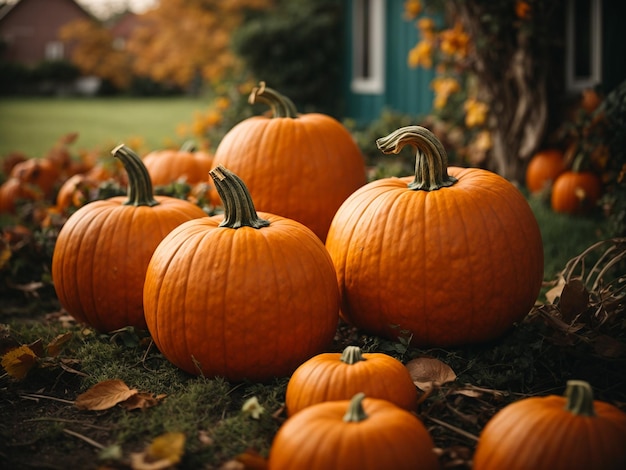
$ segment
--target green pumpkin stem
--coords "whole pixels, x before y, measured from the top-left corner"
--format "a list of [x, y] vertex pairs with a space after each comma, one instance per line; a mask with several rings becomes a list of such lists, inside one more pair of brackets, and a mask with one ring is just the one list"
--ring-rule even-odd
[[588, 382], [580, 380], [571, 380], [566, 382], [566, 389], [564, 394], [567, 400], [566, 401], [565, 409], [575, 415], [592, 417], [596, 415], [594, 405], [593, 390]]
[[354, 395], [350, 401], [348, 409], [346, 413], [343, 418], [343, 422], [360, 422], [366, 420], [368, 416], [363, 408], [362, 402], [365, 397], [365, 394], [361, 392]]
[[357, 346], [347, 346], [343, 351], [341, 356], [340, 361], [345, 363], [351, 365], [355, 364], [361, 361], [367, 360], [363, 357], [361, 349]]
[[265, 82], [261, 81], [258, 86], [253, 89], [249, 96], [248, 101], [251, 105], [257, 102], [262, 102], [269, 105], [271, 107], [274, 118], [278, 117], [285, 118], [297, 118], [298, 115], [297, 110], [293, 102], [287, 97], [281, 94], [275, 90], [266, 86]]
[[405, 145], [410, 144], [416, 148], [415, 178], [407, 187], [412, 190], [432, 191], [453, 185], [457, 179], [449, 175], [447, 170], [448, 166], [447, 152], [437, 137], [429, 130], [420, 126], [407, 126], [396, 130], [387, 136], [377, 139], [376, 144], [384, 154], [399, 153]]
[[121, 144], [113, 149], [111, 152], [115, 157], [120, 159], [128, 175], [128, 199], [123, 205], [144, 206], [154, 206], [160, 204], [154, 197], [153, 188], [149, 173], [142, 160], [135, 152], [125, 145]]
[[237, 175], [220, 165], [209, 172], [209, 173], [214, 182], [217, 191], [223, 203], [225, 217], [219, 226], [235, 229], [246, 226], [258, 229], [270, 225], [269, 221], [258, 216], [249, 192], [243, 181]]
[[182, 152], [186, 152], [191, 153], [195, 152], [197, 150], [197, 146], [194, 140], [193, 139], [189, 139], [189, 140], [184, 141], [179, 150]]

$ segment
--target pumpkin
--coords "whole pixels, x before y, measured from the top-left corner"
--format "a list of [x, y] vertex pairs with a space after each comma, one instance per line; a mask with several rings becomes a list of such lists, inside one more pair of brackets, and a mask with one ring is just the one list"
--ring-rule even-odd
[[521, 399], [503, 408], [491, 418], [481, 432], [473, 460], [473, 470], [497, 470], [509, 468], [526, 468], [536, 470], [556, 470], [589, 469], [617, 470], [626, 468], [626, 413], [610, 403], [594, 400], [592, 387], [585, 381], [573, 380], [567, 382], [564, 396], [553, 395]]
[[536, 153], [531, 159], [526, 170], [526, 186], [530, 193], [537, 193], [551, 186], [555, 179], [566, 170], [565, 159], [562, 151], [558, 149], [545, 149]]
[[257, 207], [261, 210], [299, 221], [314, 231], [323, 242], [332, 218], [343, 201], [355, 190], [366, 183], [364, 159], [352, 136], [342, 124], [330, 116], [319, 113], [298, 114], [292, 102], [286, 97], [261, 83], [250, 95], [250, 103], [258, 101], [271, 105], [273, 117], [256, 116], [246, 119], [234, 126], [222, 139], [215, 152], [213, 167], [220, 165], [228, 168], [244, 180]]
[[40, 200], [43, 196], [40, 189], [30, 184], [21, 181], [15, 177], [11, 177], [3, 182], [0, 188], [0, 213], [15, 213], [19, 204], [24, 201], [31, 201]]
[[148, 174], [139, 156], [122, 144], [113, 150], [113, 154], [123, 162], [129, 178], [128, 196], [118, 196], [89, 203], [79, 209], [70, 216], [59, 232], [52, 259], [52, 276], [55, 290], [62, 306], [79, 321], [85, 323], [102, 332], [107, 332], [128, 326], [146, 328], [143, 312], [142, 290], [146, 269], [151, 256], [158, 243], [175, 227], [188, 220], [206, 215], [199, 207], [180, 199], [162, 196], [153, 196], [152, 187]]
[[296, 221], [269, 213], [257, 213], [250, 194], [241, 178], [223, 167], [216, 167], [210, 173], [224, 206], [224, 213], [187, 222], [172, 231], [157, 247], [148, 267], [144, 287], [144, 303], [147, 325], [157, 347], [170, 362], [189, 373], [224, 377], [232, 381], [248, 380], [263, 381], [291, 374], [302, 362], [319, 353], [332, 342], [338, 322], [339, 296], [333, 264], [323, 244], [310, 229]]
[[385, 400], [366, 397], [364, 393], [357, 393], [352, 399], [326, 402], [315, 404], [288, 418], [276, 433], [269, 452], [268, 469], [346, 470], [351, 469], [421, 469], [425, 470], [441, 468], [433, 449], [433, 440], [420, 420], [413, 414]]
[[90, 192], [97, 190], [100, 183], [95, 180], [91, 180], [87, 175], [78, 173], [68, 178], [60, 187], [56, 199], [56, 207], [61, 211], [66, 211], [71, 208], [77, 208], [81, 207], [92, 200]]
[[391, 338], [408, 337], [414, 345], [443, 347], [487, 341], [498, 337], [528, 313], [537, 298], [543, 279], [543, 246], [538, 224], [526, 200], [517, 188], [495, 173], [475, 168], [447, 167], [447, 156], [442, 144], [432, 132], [420, 126], [402, 127], [376, 143], [384, 153], [397, 153], [408, 143], [418, 148], [414, 177], [385, 178], [371, 182], [358, 190], [342, 204], [332, 222], [326, 244], [336, 268], [342, 299], [341, 315], [348, 322], [370, 333]]
[[588, 213], [595, 208], [602, 194], [602, 184], [600, 178], [594, 173], [590, 171], [566, 171], [559, 176], [555, 181], [552, 188], [551, 201], [551, 207], [555, 212], [575, 215]]
[[190, 141], [184, 143], [180, 149], [174, 150], [169, 149], [163, 150], [159, 150], [151, 152], [144, 157], [143, 161], [150, 175], [153, 185], [157, 186], [166, 185], [181, 179], [191, 185], [208, 180], [208, 171], [212, 168], [213, 157], [209, 152], [196, 150], [194, 143]]
[[288, 415], [292, 415], [307, 407], [324, 401], [347, 400], [359, 392], [364, 392], [368, 397], [384, 399], [410, 411], [415, 411], [417, 404], [417, 390], [406, 367], [398, 360], [386, 354], [380, 353], [363, 353], [358, 346], [347, 346], [342, 353], [323, 353], [315, 356], [298, 367], [291, 377], [287, 385], [285, 403]]
[[24, 184], [32, 185], [39, 188], [45, 197], [51, 197], [53, 194], [61, 173], [59, 169], [51, 160], [40, 158], [32, 158], [16, 164], [11, 171], [10, 176], [17, 179]]

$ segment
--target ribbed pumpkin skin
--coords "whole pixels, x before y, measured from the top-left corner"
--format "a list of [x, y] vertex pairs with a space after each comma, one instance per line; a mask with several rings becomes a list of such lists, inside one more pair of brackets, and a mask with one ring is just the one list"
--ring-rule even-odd
[[170, 197], [154, 196], [159, 205], [151, 206], [123, 205], [129, 198], [121, 196], [92, 202], [82, 207], [70, 216], [59, 233], [52, 260], [52, 276], [56, 293], [61, 304], [75, 318], [102, 332], [106, 332], [129, 326], [145, 329], [142, 294], [144, 278], [149, 261], [156, 246], [173, 228], [191, 219], [207, 216], [200, 208], [186, 201]]
[[583, 214], [590, 211], [594, 208], [602, 193], [602, 185], [598, 176], [590, 172], [575, 172], [569, 171], [560, 175], [555, 181], [552, 189], [551, 202], [552, 209], [556, 212], [571, 214]]
[[433, 451], [433, 441], [425, 427], [416, 416], [384, 400], [365, 397], [363, 401], [363, 408], [369, 417], [362, 422], [344, 422], [343, 418], [349, 405], [349, 400], [324, 402], [309, 407], [287, 419], [278, 431], [273, 441], [269, 456], [268, 470], [378, 470], [382, 469], [407, 470], [432, 470], [440, 468], [438, 460]]
[[532, 193], [536, 193], [546, 188], [547, 185], [552, 184], [559, 175], [565, 171], [564, 153], [557, 149], [546, 149], [536, 153], [530, 161], [526, 171], [526, 185], [528, 190]]
[[145, 316], [149, 330], [158, 348], [170, 362], [190, 373], [224, 377], [233, 381], [244, 380], [263, 381], [291, 374], [302, 362], [319, 353], [332, 341], [338, 321], [339, 297], [333, 264], [323, 244], [309, 229], [295, 221], [271, 214], [259, 212], [259, 216], [269, 221], [269, 226], [258, 229], [245, 226], [235, 229], [217, 226], [225, 218], [221, 215], [186, 222], [170, 233], [157, 248], [148, 267], [144, 291]]
[[153, 185], [157, 186], [162, 185], [167, 185], [179, 179], [183, 179], [190, 184], [208, 181], [209, 179], [208, 173], [211, 169], [213, 160], [211, 155], [206, 152], [178, 150], [161, 150], [152, 152], [144, 157], [143, 161], [150, 175]]
[[324, 242], [331, 221], [337, 209], [352, 192], [366, 183], [364, 160], [360, 151], [349, 132], [338, 121], [327, 115], [317, 113], [301, 114], [297, 118], [285, 117], [268, 118], [259, 116], [246, 119], [235, 126], [226, 134], [216, 149], [213, 166], [223, 165], [241, 177], [246, 183], [257, 208], [261, 211], [269, 212], [299, 221], [314, 231], [319, 238]]
[[619, 470], [626, 468], [626, 414], [611, 404], [599, 401], [594, 401], [596, 416], [577, 416], [565, 410], [566, 398], [552, 395], [545, 397], [533, 397], [518, 401], [501, 410], [488, 422], [481, 433], [473, 461], [473, 470], [529, 469], [538, 470], [562, 470], [585, 469]]
[[298, 367], [291, 377], [286, 390], [285, 403], [289, 417], [305, 408], [324, 401], [348, 400], [361, 391], [369, 397], [383, 399], [409, 411], [415, 411], [417, 404], [417, 390], [406, 367], [399, 361], [388, 355], [381, 353], [362, 353], [363, 360], [350, 364], [341, 361], [342, 353], [324, 353], [313, 357]]
[[525, 198], [504, 178], [484, 170], [449, 167], [449, 174], [459, 179], [454, 185], [433, 191], [409, 190], [406, 185], [414, 178], [389, 178], [375, 181], [356, 191], [339, 209], [331, 225], [326, 244], [336, 267], [342, 298], [342, 316], [350, 323], [372, 333], [394, 338], [406, 330], [411, 331], [413, 344], [425, 346], [449, 346], [480, 342], [496, 338], [527, 314], [536, 300], [543, 279], [543, 246], [537, 222]]

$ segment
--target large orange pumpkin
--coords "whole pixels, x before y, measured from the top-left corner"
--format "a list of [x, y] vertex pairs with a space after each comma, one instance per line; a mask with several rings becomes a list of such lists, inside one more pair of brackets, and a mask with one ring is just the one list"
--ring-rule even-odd
[[626, 466], [626, 413], [610, 403], [594, 400], [592, 388], [587, 382], [575, 380], [567, 382], [565, 396], [552, 395], [522, 399], [500, 410], [483, 428], [476, 449], [473, 461], [473, 470], [529, 469], [538, 470], [560, 470], [583, 469], [623, 470]]
[[287, 419], [275, 436], [270, 449], [268, 464], [268, 470], [351, 470], [356, 469], [433, 470], [441, 468], [434, 450], [433, 440], [422, 422], [413, 414], [385, 400], [366, 397], [362, 392], [351, 399], [318, 403], [307, 408]]
[[338, 321], [339, 296], [333, 264], [323, 244], [310, 229], [296, 221], [269, 213], [257, 213], [247, 188], [239, 177], [223, 167], [217, 167], [210, 172], [224, 205], [224, 214], [189, 221], [172, 231], [157, 247], [148, 267], [144, 287], [144, 307], [148, 328], [158, 348], [173, 364], [190, 373], [224, 377], [233, 381], [245, 380], [262, 381], [291, 374], [302, 362], [319, 353], [332, 342]]
[[167, 150], [158, 150], [151, 152], [144, 157], [143, 161], [150, 175], [153, 185], [158, 186], [163, 185], [167, 185], [177, 180], [182, 179], [191, 185], [198, 183], [208, 181], [208, 172], [212, 168], [213, 156], [209, 153], [205, 151], [197, 150], [192, 142], [187, 142], [177, 150], [165, 149]]
[[104, 332], [115, 330], [127, 326], [146, 327], [143, 311], [142, 291], [146, 268], [156, 246], [173, 228], [188, 220], [206, 215], [199, 207], [180, 199], [162, 196], [153, 196], [151, 183], [147, 172], [140, 158], [127, 147], [122, 145], [113, 150], [114, 155], [123, 161], [129, 177], [128, 197], [121, 196], [90, 202], [72, 214], [59, 232], [52, 259], [52, 277], [57, 295], [62, 306], [78, 320]]
[[397, 130], [376, 143], [384, 153], [399, 152], [407, 143], [417, 147], [415, 177], [387, 178], [371, 182], [351, 195], [339, 209], [330, 227], [326, 244], [336, 267], [342, 298], [342, 317], [365, 331], [392, 338], [405, 334], [415, 345], [448, 346], [486, 341], [498, 337], [528, 313], [537, 298], [543, 279], [543, 246], [538, 224], [526, 200], [517, 188], [500, 176], [482, 169], [447, 168], [446, 152], [439, 140], [428, 130], [419, 126], [409, 126]]
[[600, 179], [595, 173], [588, 171], [567, 171], [559, 176], [553, 184], [551, 198], [551, 207], [555, 212], [571, 214], [584, 214], [593, 210], [596, 206], [602, 194], [602, 184]]
[[408, 370], [400, 361], [386, 354], [380, 353], [363, 353], [358, 346], [347, 346], [342, 353], [323, 353], [315, 356], [298, 367], [291, 377], [286, 390], [285, 403], [288, 415], [292, 415], [309, 406], [326, 401], [343, 400], [349, 399], [359, 392], [363, 392], [369, 397], [387, 400], [408, 411], [415, 411], [417, 404], [417, 390]]
[[299, 221], [312, 229], [323, 242], [332, 218], [343, 201], [355, 190], [366, 183], [364, 159], [352, 136], [342, 124], [330, 116], [319, 113], [298, 114], [290, 100], [262, 84], [250, 94], [250, 102], [260, 101], [268, 103], [272, 107], [273, 117], [259, 116], [251, 117], [234, 126], [224, 137], [216, 149], [213, 166], [223, 165], [241, 177], [246, 183], [258, 209]]
[[562, 151], [558, 149], [543, 149], [535, 154], [531, 159], [526, 170], [526, 185], [528, 190], [532, 193], [537, 193], [545, 189], [551, 185], [558, 176], [566, 170], [565, 159]]

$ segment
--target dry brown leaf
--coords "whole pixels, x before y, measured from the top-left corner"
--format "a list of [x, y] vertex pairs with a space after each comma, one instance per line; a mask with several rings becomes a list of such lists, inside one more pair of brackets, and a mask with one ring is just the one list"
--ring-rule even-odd
[[572, 279], [563, 288], [558, 304], [559, 310], [563, 319], [566, 323], [570, 323], [575, 320], [575, 318], [587, 309], [589, 301], [589, 293], [580, 279]]
[[10, 350], [2, 356], [1, 364], [8, 375], [19, 380], [23, 380], [31, 369], [36, 366], [38, 360], [37, 356], [29, 346], [25, 345], [20, 345], [22, 346]]
[[130, 397], [126, 400], [120, 403], [121, 406], [127, 410], [142, 409], [146, 409], [155, 406], [162, 400], [167, 396], [162, 394], [155, 396], [153, 394], [145, 392], [138, 392]]
[[169, 432], [156, 437], [144, 452], [131, 454], [131, 468], [134, 470], [162, 470], [170, 468], [179, 463], [184, 452], [185, 441], [185, 437], [184, 433], [176, 432]]
[[267, 470], [267, 460], [256, 451], [252, 449], [248, 449], [233, 459], [223, 464], [220, 468], [220, 470]]
[[561, 277], [560, 277], [556, 286], [547, 291], [545, 295], [547, 301], [551, 304], [556, 304], [557, 299], [560, 297], [565, 285], [565, 280]]
[[95, 385], [85, 392], [77, 397], [75, 404], [77, 408], [87, 410], [103, 410], [111, 408], [119, 403], [126, 401], [132, 396], [139, 392], [135, 389], [131, 389], [122, 381], [118, 379], [114, 379], [101, 382]]
[[67, 332], [57, 336], [48, 344], [47, 348], [47, 353], [49, 357], [56, 357], [62, 350], [67, 343], [73, 336], [72, 332]]
[[415, 385], [423, 391], [427, 392], [434, 388], [446, 383], [456, 380], [456, 375], [452, 368], [438, 359], [425, 357], [421, 357], [409, 361], [406, 366]]

